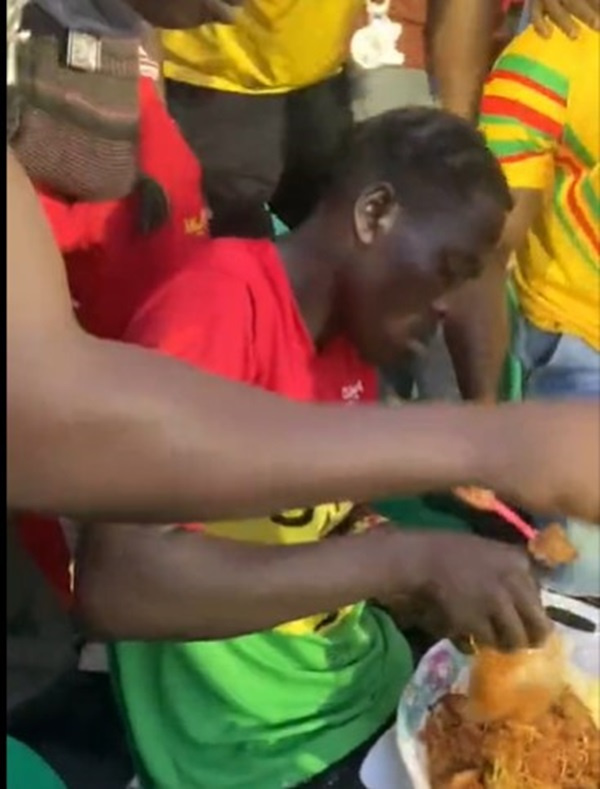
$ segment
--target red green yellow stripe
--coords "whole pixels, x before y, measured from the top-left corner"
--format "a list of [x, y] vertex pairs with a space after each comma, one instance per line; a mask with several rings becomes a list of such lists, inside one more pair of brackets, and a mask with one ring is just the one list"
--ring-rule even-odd
[[525, 87], [558, 104], [562, 107], [566, 107], [567, 101], [566, 94], [562, 95], [556, 92], [549, 87], [538, 82], [526, 75], [502, 69], [495, 69], [489, 79], [490, 83], [501, 79], [513, 84]]
[[[570, 162], [565, 158], [561, 158], [558, 163], [565, 165], [562, 170], [558, 169], [556, 175], [556, 189], [553, 203], [556, 213], [567, 236], [587, 265], [596, 272], [600, 274], [600, 242], [596, 233], [578, 203], [575, 192], [576, 180], [574, 180], [567, 186], [567, 177], [566, 170], [571, 169]], [[584, 237], [592, 249], [594, 254], [590, 254], [590, 252], [577, 231], [579, 228], [582, 232]], [[570, 221], [562, 202], [563, 198], [569, 212], [575, 221]]]
[[540, 113], [533, 108], [511, 99], [494, 96], [484, 96], [482, 103], [482, 113], [486, 115], [509, 116], [533, 129], [556, 139], [560, 138], [562, 132], [562, 128], [561, 124]]
[[569, 79], [559, 71], [529, 57], [514, 53], [508, 53], [501, 56], [496, 65], [494, 72], [503, 71], [509, 72], [513, 76], [517, 74], [522, 76], [551, 92], [560, 99], [566, 100], [569, 90]]
[[593, 167], [596, 163], [594, 156], [590, 153], [581, 141], [571, 125], [567, 124], [564, 129], [563, 134], [563, 139], [564, 145], [570, 149], [583, 166], [589, 168]]

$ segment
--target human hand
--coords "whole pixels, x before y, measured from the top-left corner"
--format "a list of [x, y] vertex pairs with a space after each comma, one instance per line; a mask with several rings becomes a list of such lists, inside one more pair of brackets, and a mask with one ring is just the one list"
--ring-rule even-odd
[[597, 402], [547, 403], [532, 403], [502, 406], [489, 413], [487, 438], [483, 442], [479, 462], [482, 472], [479, 481], [495, 490], [500, 499], [514, 502], [531, 512], [552, 516], [561, 515], [575, 517], [591, 523], [600, 523], [600, 408]]
[[542, 642], [549, 632], [550, 623], [544, 612], [528, 558], [523, 550], [470, 535], [433, 533], [411, 533], [409, 543], [404, 534], [403, 551], [410, 551], [410, 566], [402, 580], [403, 587], [400, 592], [380, 601], [394, 617], [405, 623], [409, 613], [409, 621], [435, 637], [447, 637], [462, 643], [471, 639], [479, 646], [490, 646], [504, 652], [535, 646]]
[[550, 36], [552, 30], [551, 23], [553, 23], [572, 39], [577, 38], [578, 32], [578, 26], [575, 20], [576, 19], [596, 30], [600, 30], [600, 0], [532, 0], [532, 21], [537, 32], [542, 36], [546, 38]]

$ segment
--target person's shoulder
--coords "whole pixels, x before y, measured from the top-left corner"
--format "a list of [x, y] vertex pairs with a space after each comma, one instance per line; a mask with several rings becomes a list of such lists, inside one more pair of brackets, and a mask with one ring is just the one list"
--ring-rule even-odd
[[150, 338], [162, 347], [172, 337], [183, 332], [197, 334], [209, 329], [216, 330], [221, 321], [226, 322], [232, 330], [238, 323], [241, 332], [255, 301], [254, 295], [264, 277], [261, 251], [267, 252], [266, 242], [251, 242], [240, 239], [218, 239], [198, 242], [174, 269], [166, 272], [146, 293], [129, 325], [126, 339], [137, 342]]
[[563, 74], [567, 76], [579, 58], [584, 57], [595, 48], [600, 40], [598, 33], [585, 26], [581, 25], [577, 39], [570, 38], [558, 28], [554, 27], [549, 38], [539, 36], [532, 24], [514, 38], [502, 53], [496, 62], [495, 69], [508, 68], [518, 70], [537, 67], [538, 69], [549, 68], [556, 74]]

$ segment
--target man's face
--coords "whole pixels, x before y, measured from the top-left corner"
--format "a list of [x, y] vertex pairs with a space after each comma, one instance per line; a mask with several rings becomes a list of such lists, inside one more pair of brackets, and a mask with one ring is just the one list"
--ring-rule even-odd
[[344, 273], [342, 285], [342, 310], [344, 329], [366, 361], [380, 367], [394, 367], [406, 353], [421, 353], [445, 314], [447, 296], [467, 280], [478, 276], [483, 269], [484, 260], [496, 244], [504, 217], [500, 211], [495, 219], [483, 216], [478, 223], [457, 211], [455, 215], [431, 217], [429, 221], [417, 223], [401, 217], [397, 210], [394, 220], [388, 223], [385, 232], [376, 233], [369, 244], [362, 246], [353, 262]]

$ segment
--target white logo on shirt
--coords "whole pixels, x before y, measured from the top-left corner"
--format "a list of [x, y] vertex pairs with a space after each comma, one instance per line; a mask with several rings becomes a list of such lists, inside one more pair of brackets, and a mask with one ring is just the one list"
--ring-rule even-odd
[[342, 400], [346, 402], [354, 402], [359, 401], [364, 393], [364, 386], [362, 380], [359, 380], [354, 383], [343, 386], [341, 392]]

